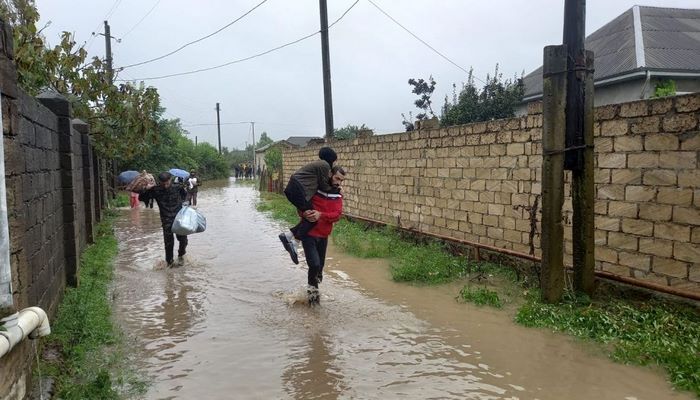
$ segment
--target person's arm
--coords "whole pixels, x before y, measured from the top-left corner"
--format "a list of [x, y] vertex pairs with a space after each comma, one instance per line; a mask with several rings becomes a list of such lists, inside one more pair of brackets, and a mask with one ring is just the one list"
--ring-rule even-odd
[[154, 192], [154, 188], [152, 188], [144, 191], [140, 193], [139, 194], [138, 198], [140, 202], [144, 202], [146, 204], [155, 197]]

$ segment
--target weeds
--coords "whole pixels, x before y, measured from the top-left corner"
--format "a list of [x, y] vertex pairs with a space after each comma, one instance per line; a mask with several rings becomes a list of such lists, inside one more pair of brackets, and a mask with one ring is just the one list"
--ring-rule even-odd
[[470, 302], [480, 306], [483, 305], [487, 305], [496, 308], [502, 308], [503, 304], [497, 292], [491, 290], [483, 287], [476, 287], [465, 286], [460, 292], [460, 297], [462, 300]]
[[121, 192], [116, 194], [115, 198], [110, 202], [110, 206], [119, 208], [120, 207], [126, 207], [130, 206], [130, 201], [129, 197], [130, 196], [125, 193]]
[[108, 296], [109, 286], [112, 279], [112, 261], [117, 252], [117, 242], [112, 231], [113, 213], [107, 211], [105, 220], [98, 225], [95, 243], [86, 249], [82, 255], [79, 273], [79, 287], [67, 288], [52, 329], [52, 335], [48, 336], [43, 346], [58, 350], [62, 356], [57, 360], [42, 361], [40, 368], [56, 379], [56, 398], [69, 399], [117, 399], [121, 397], [120, 392], [140, 393], [145, 391], [146, 384], [142, 379], [131, 376], [133, 371], [126, 365], [126, 355], [124, 351], [121, 332], [114, 325], [111, 318], [111, 306]]
[[671, 382], [678, 388], [689, 390], [700, 396], [700, 314], [692, 308], [658, 300], [637, 301], [615, 298], [601, 298], [593, 302], [586, 297], [567, 296], [561, 304], [544, 304], [539, 302], [537, 294], [533, 294], [517, 313], [516, 321], [523, 325], [533, 327], [545, 327], [611, 346], [611, 358], [619, 362], [643, 365], [660, 365], [669, 373]]

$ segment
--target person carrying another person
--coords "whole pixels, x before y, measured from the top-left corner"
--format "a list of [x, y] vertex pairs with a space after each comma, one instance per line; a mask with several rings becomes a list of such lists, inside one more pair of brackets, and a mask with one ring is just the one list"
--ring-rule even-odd
[[330, 185], [332, 164], [338, 159], [335, 151], [329, 147], [322, 147], [318, 154], [320, 159], [307, 164], [292, 174], [284, 192], [288, 200], [295, 206], [302, 217], [301, 221], [287, 232], [280, 233], [278, 237], [294, 263], [298, 264], [298, 256], [294, 239], [302, 240], [313, 227], [316, 222], [303, 217], [303, 213], [314, 209], [311, 200], [318, 190], [322, 192], [337, 194], [338, 190]]
[[[138, 200], [148, 203], [149, 200], [154, 199], [158, 204], [164, 239], [166, 264], [170, 267], [174, 266], [174, 259], [173, 255], [174, 245], [174, 235], [171, 229], [176, 216], [180, 210], [187, 194], [182, 185], [173, 183], [173, 176], [168, 172], [161, 172], [158, 177], [158, 185], [141, 193]], [[185, 262], [183, 258], [186, 253], [186, 249], [188, 242], [187, 236], [181, 235], [175, 235], [179, 244], [178, 253], [178, 264], [181, 265]]]
[[340, 188], [346, 174], [344, 168], [335, 165], [331, 170], [330, 182], [336, 193], [325, 192], [318, 190], [311, 199], [313, 209], [303, 212], [303, 218], [315, 223], [312, 228], [301, 240], [308, 267], [307, 286], [307, 293], [309, 305], [320, 305], [320, 297], [318, 286], [322, 281], [325, 263], [328, 238], [332, 231], [334, 224], [341, 218], [343, 207], [343, 199]]

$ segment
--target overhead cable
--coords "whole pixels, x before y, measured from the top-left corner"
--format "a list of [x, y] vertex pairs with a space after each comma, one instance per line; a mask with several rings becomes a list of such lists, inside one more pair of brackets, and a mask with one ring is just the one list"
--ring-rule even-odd
[[269, 0], [262, 0], [262, 1], [242, 15], [214, 32], [190, 42], [189, 42], [170, 52], [155, 58], [140, 62], [120, 67], [120, 69], [124, 69], [142, 65], [157, 61], [170, 56], [178, 52], [191, 45], [195, 44], [213, 36], [219, 33], [242, 19]]
[[[411, 31], [399, 22], [380, 7], [372, 0], [366, 0], [371, 4], [392, 21], [412, 36], [430, 49], [444, 59], [456, 67], [468, 74], [471, 73], [470, 72], [452, 60], [429, 44]], [[473, 77], [478, 80], [485, 84], [487, 83], [472, 74]]]
[[[262, 56], [292, 45], [312, 37], [320, 33], [320, 30], [319, 30], [295, 40], [257, 54], [218, 65], [185, 72], [171, 74], [137, 79], [135, 80], [155, 80], [198, 73], [221, 68], [234, 64], [242, 62]], [[331, 24], [328, 26], [330, 28], [341, 20], [360, 0], [356, 0], [342, 15]]]
[[123, 35], [122, 34], [121, 39], [123, 39], [139, 26], [152, 12], [158, 5], [159, 4], [161, 0], [157, 0], [154, 4], [144, 16], [133, 26]]

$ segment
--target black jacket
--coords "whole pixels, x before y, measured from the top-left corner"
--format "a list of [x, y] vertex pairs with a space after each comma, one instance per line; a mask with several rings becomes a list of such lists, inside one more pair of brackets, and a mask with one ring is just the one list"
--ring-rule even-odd
[[291, 177], [300, 183], [304, 188], [306, 201], [310, 201], [313, 195], [319, 190], [329, 193], [337, 193], [337, 189], [333, 188], [330, 184], [330, 176], [331, 166], [325, 160], [319, 160], [307, 164], [295, 172]]
[[139, 200], [147, 203], [151, 199], [155, 199], [158, 205], [161, 220], [163, 227], [170, 226], [173, 222], [175, 217], [182, 207], [183, 202], [186, 197], [186, 192], [183, 186], [178, 184], [173, 184], [167, 189], [160, 185], [154, 187], [144, 192], [139, 195]]

